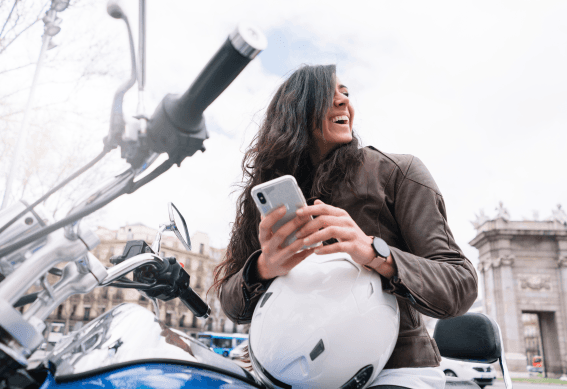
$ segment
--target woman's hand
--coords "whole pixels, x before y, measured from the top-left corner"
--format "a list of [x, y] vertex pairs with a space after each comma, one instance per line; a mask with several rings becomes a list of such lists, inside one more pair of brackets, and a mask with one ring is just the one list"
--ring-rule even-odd
[[[365, 234], [345, 210], [328, 205], [317, 199], [313, 206], [304, 207], [297, 211], [297, 215], [304, 220], [310, 216], [319, 216], [304, 225], [296, 235], [303, 245], [310, 245], [334, 238], [339, 242], [328, 245], [318, 247], [313, 251], [318, 254], [328, 254], [340, 252], [345, 252], [349, 254], [355, 262], [365, 266], [369, 264], [376, 256], [374, 250], [371, 245], [373, 238]], [[381, 274], [389, 278], [395, 274], [395, 270], [392, 258], [389, 256], [387, 260], [374, 269]]]
[[285, 275], [294, 267], [307, 257], [313, 253], [315, 249], [307, 249], [298, 253], [304, 245], [303, 240], [298, 239], [288, 246], [284, 248], [280, 247], [286, 238], [292, 233], [304, 225], [310, 220], [309, 216], [297, 216], [279, 228], [275, 234], [271, 231], [274, 224], [284, 216], [286, 212], [285, 206], [281, 206], [263, 218], [259, 226], [259, 237], [262, 253], [257, 261], [258, 273], [261, 279], [268, 280], [278, 276]]

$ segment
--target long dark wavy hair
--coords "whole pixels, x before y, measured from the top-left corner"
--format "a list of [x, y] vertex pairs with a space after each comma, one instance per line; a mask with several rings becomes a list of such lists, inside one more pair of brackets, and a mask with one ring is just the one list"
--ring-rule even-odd
[[[215, 268], [213, 288], [219, 293], [223, 284], [243, 267], [248, 257], [260, 247], [258, 236], [258, 225], [260, 221], [260, 215], [251, 196], [251, 189], [256, 185], [287, 174], [296, 175], [301, 161], [310, 157], [310, 151], [315, 145], [313, 130], [320, 129], [328, 109], [332, 106], [336, 82], [336, 65], [303, 65], [298, 69], [278, 88], [269, 105], [259, 129], [246, 152], [242, 164], [243, 179], [241, 185], [243, 190], [238, 198], [236, 218], [233, 224], [230, 242], [227, 249], [226, 259]], [[332, 190], [337, 184], [346, 183], [353, 192], [355, 175], [363, 162], [363, 154], [359, 147], [359, 141], [353, 132], [353, 139], [350, 143], [341, 145], [329, 153], [314, 167], [313, 182], [310, 192], [307, 196], [311, 198], [324, 198], [332, 203]]]

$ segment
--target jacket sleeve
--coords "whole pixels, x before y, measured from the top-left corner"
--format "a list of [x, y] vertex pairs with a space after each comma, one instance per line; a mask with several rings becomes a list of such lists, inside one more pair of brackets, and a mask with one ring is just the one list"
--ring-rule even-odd
[[263, 282], [259, 280], [257, 273], [257, 268], [256, 264], [262, 250], [258, 250], [249, 257], [240, 271], [228, 279], [226, 283], [222, 286], [220, 294], [220, 300], [221, 306], [224, 312], [229, 319], [238, 324], [250, 323], [255, 308], [261, 296], [268, 288], [272, 281]]
[[416, 310], [428, 316], [441, 319], [465, 314], [477, 298], [477, 275], [472, 263], [466, 258], [456, 243], [448, 225], [444, 201], [430, 173], [418, 158], [413, 157], [407, 170], [401, 181], [396, 182], [394, 214], [409, 253], [391, 246], [391, 254], [397, 269], [397, 274], [385, 283], [385, 290], [409, 301]]

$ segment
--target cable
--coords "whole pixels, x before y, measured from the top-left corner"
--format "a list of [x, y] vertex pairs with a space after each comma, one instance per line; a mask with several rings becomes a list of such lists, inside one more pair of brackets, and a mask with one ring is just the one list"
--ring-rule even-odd
[[156, 286], [155, 282], [153, 285], [147, 285], [147, 284], [130, 281], [131, 282], [120, 281], [116, 281], [106, 286], [110, 286], [120, 288], [128, 288], [140, 290], [146, 290], [154, 288]]
[[35, 302], [40, 292], [36, 292], [20, 297], [17, 302], [13, 305], [15, 309], [26, 305]]
[[25, 210], [21, 212], [7, 223], [0, 228], [0, 234], [8, 228], [16, 221], [40, 203], [44, 201], [54, 193], [73, 180], [80, 175], [93, 166], [105, 156], [110, 150], [105, 147], [101, 153], [90, 162], [74, 173], [55, 187], [42, 196], [42, 197], [32, 204], [28, 206]]
[[133, 182], [135, 172], [131, 168], [122, 174], [120, 180], [127, 181], [117, 192], [103, 199], [98, 203], [94, 202], [87, 205], [82, 209], [51, 225], [47, 226], [24, 238], [20, 239], [4, 248], [0, 249], [0, 258], [36, 240], [41, 238], [58, 229], [74, 222], [96, 211], [109, 203], [118, 197], [125, 193], [130, 194], [169, 169], [174, 163], [169, 159], [165, 161], [147, 176], [137, 182]]
[[[24, 238], [21, 239], [7, 246], [0, 250], [0, 257], [8, 254], [32, 242], [45, 236], [58, 229], [74, 222], [94, 212], [107, 204], [127, 191], [132, 182], [132, 175], [124, 177], [129, 179], [124, 187], [120, 188], [119, 192], [115, 193], [111, 196], [104, 199], [98, 203], [92, 203], [86, 206], [81, 210], [74, 213], [59, 221], [45, 227]], [[133, 171], [129, 170], [125, 173], [130, 173]]]

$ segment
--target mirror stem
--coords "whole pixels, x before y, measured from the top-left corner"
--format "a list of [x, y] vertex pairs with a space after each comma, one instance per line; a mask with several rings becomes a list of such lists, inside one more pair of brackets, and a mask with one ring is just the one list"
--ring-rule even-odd
[[169, 226], [165, 224], [160, 225], [160, 226], [153, 243], [151, 247], [155, 254], [159, 256], [160, 248], [161, 250], [161, 245], [162, 233], [167, 230]]

